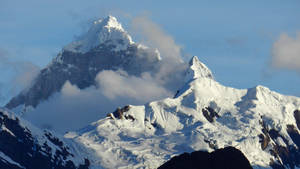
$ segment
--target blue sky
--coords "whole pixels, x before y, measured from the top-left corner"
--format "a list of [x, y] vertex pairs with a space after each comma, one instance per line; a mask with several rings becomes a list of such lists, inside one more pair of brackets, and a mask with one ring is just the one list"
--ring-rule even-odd
[[282, 34], [286, 33], [292, 38], [296, 37], [296, 33], [300, 31], [300, 0], [267, 0], [263, 1], [259, 0], [245, 1], [231, 0], [222, 2], [214, 0], [176, 1], [149, 1], [143, 2], [136, 0], [121, 1], [95, 0], [84, 1], [76, 0], [49, 0], [45, 1], [31, 0], [26, 1], [14, 0], [0, 0], [0, 55], [5, 56], [7, 61], [1, 61], [0, 68], [1, 73], [0, 88], [0, 103], [6, 100], [20, 88], [15, 78], [23, 75], [19, 65], [35, 65], [41, 68], [51, 61], [63, 46], [67, 44], [87, 28], [87, 23], [96, 18], [103, 17], [109, 14], [116, 16], [132, 35], [134, 39], [138, 39], [130, 26], [131, 19], [137, 16], [145, 15], [160, 26], [163, 30], [174, 38], [177, 44], [182, 45], [186, 59], [196, 54], [213, 72], [220, 83], [239, 88], [249, 88], [261, 84], [271, 89], [284, 94], [300, 96], [300, 81], [299, 70], [277, 69], [271, 66], [272, 47]]

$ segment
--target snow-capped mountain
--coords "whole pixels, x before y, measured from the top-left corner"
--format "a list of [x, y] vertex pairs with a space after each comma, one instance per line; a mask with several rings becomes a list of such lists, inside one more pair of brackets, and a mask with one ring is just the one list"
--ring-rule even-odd
[[57, 56], [46, 68], [42, 69], [30, 87], [21, 92], [20, 94], [10, 100], [5, 107], [18, 112], [25, 112], [36, 107], [42, 102], [47, 100], [56, 93], [61, 91], [64, 84], [68, 81], [73, 85], [75, 85], [80, 89], [84, 89], [93, 86], [97, 86], [95, 79], [98, 73], [104, 70], [112, 70], [114, 71], [121, 70], [125, 72], [129, 75], [139, 77], [146, 72], [152, 75], [157, 73], [161, 69], [162, 65], [160, 54], [158, 50], [147, 47], [144, 45], [133, 42], [131, 37], [122, 27], [115, 17], [111, 16], [106, 17], [108, 18], [97, 20], [94, 22], [88, 32], [82, 35], [76, 40], [65, 46]]
[[50, 169], [85, 169], [89, 168], [90, 163], [88, 159], [84, 158], [81, 154], [83, 150], [74, 142], [72, 140], [66, 139], [53, 133], [49, 131], [43, 131], [33, 126], [28, 122], [9, 111], [4, 109], [0, 109], [0, 168], [3, 169], [33, 169], [37, 168]]
[[253, 168], [300, 168], [300, 137], [299, 133], [300, 123], [300, 98], [282, 95], [262, 86], [258, 86], [248, 89], [236, 89], [224, 86], [214, 80], [211, 71], [194, 56], [190, 63], [190, 68], [187, 73], [186, 84], [182, 87], [174, 98], [168, 98], [139, 106], [130, 105], [107, 115], [107, 118], [98, 121], [76, 132], [70, 132], [64, 137], [72, 138], [94, 153], [88, 155], [91, 160], [91, 168], [157, 168], [172, 157], [185, 152], [192, 152], [198, 150], [211, 151], [229, 146], [239, 149], [246, 156]]
[[[258, 86], [248, 89], [236, 89], [224, 86], [217, 82], [209, 68], [196, 57], [191, 58], [188, 68], [176, 66], [173, 67], [172, 75], [168, 72], [159, 51], [134, 42], [130, 36], [122, 27], [115, 17], [110, 16], [106, 18], [95, 21], [89, 31], [65, 47], [49, 65], [41, 71], [31, 86], [12, 99], [5, 107], [16, 110], [16, 115], [3, 109], [0, 114], [2, 127], [0, 139], [0, 167], [21, 168], [34, 168], [42, 162], [50, 167], [63, 168], [113, 168], [157, 168], [174, 156], [187, 152], [192, 152], [200, 150], [210, 152], [230, 146], [240, 150], [246, 157], [253, 168], [288, 168], [295, 169], [300, 168], [300, 98], [282, 95], [262, 86]], [[56, 93], [60, 92], [65, 84], [77, 86], [78, 90], [88, 88], [92, 86], [99, 87], [95, 79], [99, 73], [106, 70], [121, 71], [125, 74], [140, 77], [147, 75], [147, 79], [159, 81], [165, 87], [170, 87], [178, 89], [174, 97], [150, 102], [140, 106], [130, 105], [117, 109], [112, 113], [108, 113], [106, 118], [101, 119], [75, 132], [68, 132], [63, 138], [53, 132], [43, 131], [35, 127], [18, 115], [36, 108], [42, 103], [47, 101]], [[162, 71], [167, 76], [155, 78]], [[21, 150], [19, 154], [14, 153], [17, 147]], [[103, 111], [99, 102], [99, 112]], [[55, 105], [50, 108], [55, 112]], [[168, 81], [162, 79], [174, 78]], [[67, 119], [72, 121], [72, 115]]]

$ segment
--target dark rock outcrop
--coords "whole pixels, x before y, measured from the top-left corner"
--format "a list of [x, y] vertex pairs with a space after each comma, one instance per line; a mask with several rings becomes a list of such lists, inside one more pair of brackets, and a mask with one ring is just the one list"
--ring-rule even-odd
[[[287, 132], [292, 140], [297, 146], [297, 147], [292, 144], [290, 144], [287, 138], [281, 133], [275, 129], [269, 129], [263, 120], [261, 121], [262, 129], [262, 134], [259, 135], [262, 150], [268, 151], [274, 156], [276, 160], [271, 161], [270, 166], [275, 169], [282, 169], [289, 168], [293, 169], [300, 166], [300, 152], [299, 148], [300, 144], [300, 135], [297, 129], [294, 125], [287, 125]], [[283, 141], [285, 145], [280, 144], [278, 140], [280, 140], [279, 139]]]
[[204, 139], [204, 142], [208, 143], [209, 147], [212, 149], [216, 150], [218, 148], [217, 145], [217, 141], [215, 140], [208, 140]]
[[[267, 127], [266, 126], [264, 121], [262, 120], [260, 123], [262, 127], [262, 132], [263, 133], [259, 134], [258, 138], [259, 136], [259, 141], [261, 144], [261, 149], [264, 150], [267, 148], [271, 139], [270, 138], [269, 132]], [[273, 132], [272, 132], [272, 133], [276, 134]]]
[[125, 106], [122, 108], [118, 108], [112, 113], [107, 114], [107, 118], [108, 117], [112, 118], [112, 116], [115, 118], [119, 119], [123, 119], [125, 118], [126, 120], [130, 120], [134, 121], [136, 119], [131, 115], [126, 114], [124, 115], [125, 112], [129, 111], [130, 107], [128, 104], [127, 106]]
[[298, 129], [300, 130], [300, 111], [299, 110], [295, 110], [294, 113], [294, 118], [295, 118]]
[[197, 151], [190, 153], [185, 153], [178, 156], [174, 157], [170, 160], [158, 168], [159, 169], [252, 169], [252, 168], [249, 162], [246, 157], [245, 157], [241, 151], [233, 147], [227, 147], [225, 148], [216, 150], [216, 151], [210, 153], [202, 151]]
[[213, 121], [214, 123], [215, 118], [219, 118], [220, 117], [216, 111], [210, 107], [205, 107], [207, 108], [203, 108], [202, 111], [203, 115], [208, 121], [212, 123]]

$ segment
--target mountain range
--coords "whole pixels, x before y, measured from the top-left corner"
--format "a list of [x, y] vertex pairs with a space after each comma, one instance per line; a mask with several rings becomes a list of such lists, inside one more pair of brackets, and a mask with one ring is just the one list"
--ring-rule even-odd
[[[245, 165], [250, 164], [253, 169], [282, 169], [286, 168], [295, 169], [300, 168], [300, 98], [292, 96], [286, 96], [273, 91], [263, 86], [257, 86], [247, 89], [237, 89], [225, 86], [216, 81], [211, 70], [194, 55], [187, 64], [181, 60], [171, 60], [160, 55], [159, 49], [153, 49], [133, 41], [131, 37], [122, 27], [115, 17], [109, 15], [107, 18], [95, 21], [89, 31], [65, 47], [49, 65], [41, 71], [29, 87], [10, 100], [0, 112], [0, 146], [0, 167], [5, 168], [78, 168], [157, 168], [174, 162], [164, 163], [171, 159], [177, 161], [182, 158], [173, 158], [183, 153], [198, 154], [194, 151], [211, 152], [200, 157], [206, 158], [210, 154], [217, 154], [231, 147], [235, 149], [229, 151], [229, 155], [237, 151], [236, 159], [246, 159]], [[80, 90], [86, 90], [92, 88], [103, 88], [96, 78], [105, 71], [117, 72], [123, 77], [132, 77], [139, 79], [148, 80], [143, 85], [153, 82], [172, 94], [161, 99], [151, 100], [139, 105], [129, 104], [123, 107], [116, 107], [114, 111], [103, 113], [101, 102], [97, 111], [102, 112], [101, 119], [96, 119], [86, 113], [84, 118], [95, 121], [80, 129], [62, 134], [53, 127], [52, 131], [42, 126], [33, 127], [37, 124], [28, 117], [43, 104], [48, 102], [61, 92], [67, 84], [75, 86]], [[48, 113], [55, 113], [57, 107], [53, 107]], [[70, 115], [66, 126], [73, 122]], [[214, 163], [221, 163], [222, 158], [218, 158]], [[199, 163], [200, 167], [205, 164]]]

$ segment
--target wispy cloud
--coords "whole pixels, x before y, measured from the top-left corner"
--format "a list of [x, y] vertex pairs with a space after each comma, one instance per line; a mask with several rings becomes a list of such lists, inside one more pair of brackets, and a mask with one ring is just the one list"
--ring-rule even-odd
[[32, 63], [28, 61], [26, 61], [14, 60], [10, 58], [10, 53], [8, 52], [4, 49], [0, 49], [0, 60], [1, 60], [0, 64], [0, 68], [7, 71], [9, 77], [5, 79], [9, 82], [4, 83], [9, 84], [9, 90], [10, 95], [14, 95], [18, 92], [29, 87], [34, 79], [38, 73], [40, 69], [39, 67]]
[[300, 71], [300, 32], [298, 32], [296, 36], [297, 37], [292, 37], [285, 33], [281, 34], [277, 41], [273, 44], [272, 51], [272, 66], [276, 68]]
[[[187, 66], [183, 61], [182, 52], [182, 47], [176, 43], [173, 37], [165, 32], [159, 25], [149, 19], [147, 16], [143, 15], [144, 16], [139, 16], [132, 19], [131, 26], [134, 31], [134, 35], [140, 36], [145, 40], [141, 42], [146, 44], [151, 47], [158, 49], [160, 53], [162, 59], [161, 63], [160, 70], [155, 76], [155, 79], [171, 86], [175, 83], [178, 83], [182, 77], [182, 73], [183, 73]], [[172, 74], [172, 76], [168, 75]], [[177, 85], [173, 90], [177, 87]]]
[[175, 42], [174, 38], [166, 33], [160, 26], [149, 19], [148, 17], [144, 16], [139, 16], [134, 18], [133, 17], [131, 25], [135, 32], [142, 35], [145, 39], [147, 44], [148, 45], [154, 48], [158, 48], [162, 56], [169, 58], [174, 58], [180, 60], [181, 58], [181, 46], [175, 43]]

